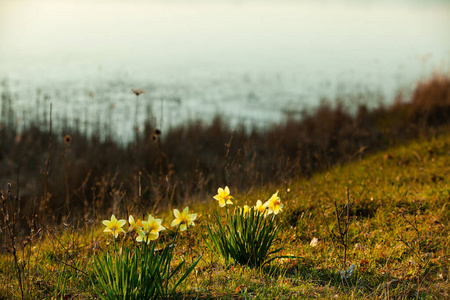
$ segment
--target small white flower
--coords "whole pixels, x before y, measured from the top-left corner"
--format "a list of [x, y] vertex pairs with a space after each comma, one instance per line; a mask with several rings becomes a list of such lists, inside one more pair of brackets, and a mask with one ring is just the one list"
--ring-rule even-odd
[[315, 237], [311, 240], [310, 245], [312, 247], [316, 247], [318, 245], [319, 241], [319, 239]]

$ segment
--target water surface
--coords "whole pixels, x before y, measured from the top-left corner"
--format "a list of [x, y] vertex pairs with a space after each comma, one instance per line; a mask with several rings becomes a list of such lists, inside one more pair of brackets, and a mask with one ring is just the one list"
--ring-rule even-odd
[[[66, 118], [69, 123], [78, 118], [108, 124], [120, 139], [127, 139], [133, 130], [135, 97], [130, 93], [130, 88], [144, 88], [148, 93], [139, 97], [139, 121], [151, 115], [162, 128], [198, 118], [208, 121], [214, 114], [220, 114], [233, 124], [240, 122], [261, 127], [284, 121], [287, 111], [294, 112], [317, 105], [322, 97], [333, 98], [339, 95], [377, 93], [390, 100], [399, 88], [411, 89], [417, 81], [427, 78], [435, 71], [446, 72], [450, 71], [450, 5], [443, 1], [365, 1], [363, 5], [357, 1], [159, 1], [69, 0], [49, 1], [3, 0], [0, 5], [0, 78], [7, 80], [0, 89], [13, 95], [17, 120], [22, 124], [32, 116], [43, 113], [48, 102], [52, 102], [57, 119]], [[377, 105], [378, 97], [368, 98], [369, 105]]]

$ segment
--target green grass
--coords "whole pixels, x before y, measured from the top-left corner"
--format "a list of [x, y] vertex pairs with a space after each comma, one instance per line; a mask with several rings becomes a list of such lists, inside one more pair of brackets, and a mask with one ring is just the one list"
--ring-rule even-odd
[[[450, 234], [448, 228], [450, 217], [450, 135], [446, 134], [433, 139], [418, 141], [382, 152], [353, 163], [336, 167], [327, 172], [315, 174], [312, 178], [292, 180], [280, 186], [266, 186], [263, 190], [241, 191], [235, 195], [231, 189], [237, 205], [254, 205], [257, 199], [266, 200], [278, 189], [284, 208], [278, 219], [282, 227], [276, 246], [284, 245], [283, 255], [293, 254], [302, 258], [274, 260], [270, 265], [255, 269], [233, 264], [226, 265], [212, 254], [201, 239], [205, 235], [207, 222], [219, 208], [216, 201], [211, 198], [195, 203], [187, 203], [192, 211], [197, 213], [196, 226], [183, 233], [174, 252], [178, 260], [183, 259], [190, 263], [202, 254], [202, 258], [194, 271], [178, 289], [180, 297], [191, 299], [246, 299], [333, 298], [344, 299], [401, 298], [440, 299], [449, 298], [450, 284]], [[91, 299], [96, 296], [88, 278], [94, 272], [92, 268], [95, 254], [106, 250], [112, 242], [111, 235], [102, 234], [101, 219], [94, 224], [77, 223], [43, 230], [42, 238], [34, 240], [20, 256], [25, 271], [24, 290], [27, 299], [46, 299], [66, 297], [66, 299]], [[339, 207], [345, 203], [347, 187], [354, 206], [351, 212], [352, 221], [348, 234], [348, 251], [346, 267], [356, 264], [355, 275], [347, 280], [340, 279], [343, 260], [343, 247], [332, 238], [331, 231], [337, 232], [334, 201]], [[12, 256], [5, 252], [0, 259], [0, 299], [21, 299]], [[173, 219], [170, 210], [159, 214], [168, 227]], [[168, 232], [162, 232], [159, 247], [171, 238]], [[314, 248], [309, 244], [314, 237], [320, 240]], [[128, 237], [118, 243], [132, 244]], [[125, 212], [117, 218], [127, 218]]]

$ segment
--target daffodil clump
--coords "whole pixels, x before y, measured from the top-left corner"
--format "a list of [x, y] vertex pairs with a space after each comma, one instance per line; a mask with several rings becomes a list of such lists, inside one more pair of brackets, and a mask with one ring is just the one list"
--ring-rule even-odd
[[[255, 205], [251, 207], [247, 205], [235, 208], [233, 213], [229, 214], [226, 208], [226, 224], [222, 224], [219, 213], [215, 212], [215, 218], [218, 226], [207, 225], [207, 230], [211, 241], [204, 240], [208, 247], [217, 255], [223, 258], [227, 264], [231, 259], [236, 263], [253, 267], [259, 267], [277, 258], [281, 258], [285, 256], [269, 257], [282, 250], [282, 247], [271, 250], [275, 239], [281, 228], [275, 223], [275, 216], [282, 211], [283, 205], [277, 191], [263, 204], [262, 200], [257, 200]], [[233, 204], [230, 199], [234, 199], [230, 194], [230, 190], [227, 185], [225, 188], [218, 188], [218, 194], [212, 197], [219, 202], [219, 207], [223, 207]]]
[[[135, 219], [131, 214], [128, 218], [129, 226], [127, 232], [123, 228], [127, 222], [123, 219], [118, 220], [113, 214], [110, 220], [103, 220], [105, 227], [104, 232], [112, 234], [114, 242], [114, 253], [113, 257], [108, 253], [95, 258], [95, 277], [92, 281], [97, 292], [102, 299], [141, 299], [168, 298], [172, 297], [176, 289], [192, 271], [199, 261], [200, 257], [180, 276], [173, 276], [182, 271], [183, 261], [175, 268], [171, 267], [175, 242], [179, 232], [187, 230], [188, 226], [195, 226], [194, 221], [198, 215], [189, 212], [189, 208], [185, 207], [181, 213], [177, 208], [173, 210], [175, 218], [171, 224], [175, 231], [174, 239], [160, 251], [155, 251], [155, 242], [167, 228], [162, 225], [163, 220], [149, 214], [147, 220]], [[121, 233], [130, 236], [136, 242], [134, 251], [131, 251], [123, 239], [121, 251], [117, 251], [116, 241]]]

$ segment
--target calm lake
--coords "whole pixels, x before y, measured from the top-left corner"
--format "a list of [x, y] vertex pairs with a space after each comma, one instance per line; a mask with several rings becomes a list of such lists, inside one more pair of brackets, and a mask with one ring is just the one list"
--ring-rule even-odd
[[43, 116], [51, 101], [55, 121], [86, 127], [87, 131], [94, 130], [96, 123], [109, 128], [119, 140], [127, 140], [132, 137], [136, 98], [130, 89], [139, 88], [148, 91], [137, 99], [139, 123], [150, 116], [162, 129], [196, 119], [208, 121], [215, 115], [221, 115], [233, 125], [239, 123], [261, 127], [284, 121], [287, 116], [318, 105], [323, 98], [334, 99], [339, 96], [364, 94], [369, 106], [378, 104], [380, 94], [389, 103], [399, 89], [409, 92], [417, 81], [429, 78], [433, 72], [450, 73], [450, 1], [351, 1], [274, 0], [258, 1], [181, 1], [57, 0], [1, 0], [0, 6], [0, 92], [13, 98], [15, 118], [20, 126]]

